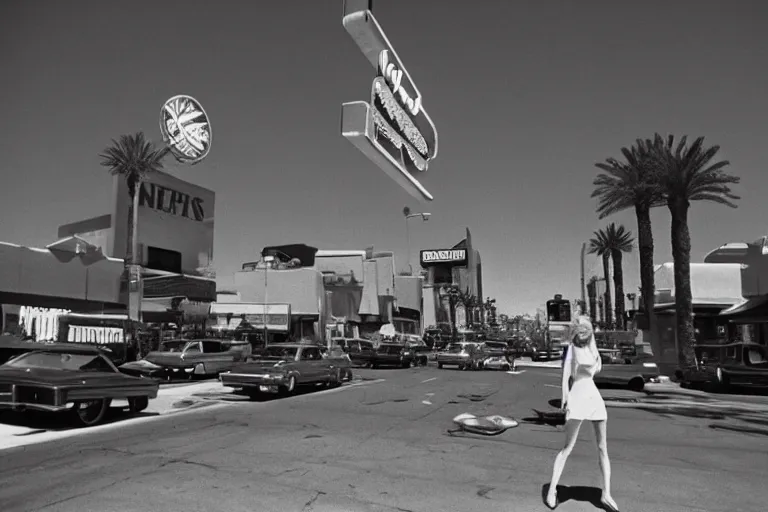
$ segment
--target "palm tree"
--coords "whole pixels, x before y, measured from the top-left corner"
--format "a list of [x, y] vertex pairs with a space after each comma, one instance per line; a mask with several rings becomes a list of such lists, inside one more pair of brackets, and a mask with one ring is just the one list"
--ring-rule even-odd
[[607, 234], [603, 229], [593, 232], [594, 238], [590, 239], [588, 249], [588, 254], [597, 254], [602, 260], [604, 276], [606, 283], [606, 287], [604, 295], [605, 312], [605, 316], [604, 320], [606, 325], [612, 324], [612, 306], [610, 286], [608, 284], [610, 281], [610, 268], [611, 246]]
[[463, 305], [465, 312], [466, 321], [467, 327], [471, 327], [473, 320], [474, 309], [477, 305], [477, 300], [475, 296], [471, 294], [468, 289], [464, 291], [459, 291], [457, 295], [457, 303]]
[[612, 158], [595, 165], [604, 172], [598, 175], [593, 182], [595, 188], [591, 196], [598, 199], [597, 213], [601, 219], [630, 208], [634, 208], [637, 220], [638, 234], [638, 247], [640, 266], [641, 296], [644, 310], [649, 322], [649, 329], [652, 333], [655, 322], [653, 313], [655, 288], [654, 277], [654, 246], [650, 212], [652, 208], [662, 206], [666, 203], [657, 182], [651, 140], [637, 140], [635, 145], [630, 148], [622, 148], [621, 152], [624, 157], [624, 163]]
[[597, 276], [591, 276], [587, 284], [587, 291], [589, 306], [589, 316], [592, 323], [595, 324], [597, 321], [597, 290], [596, 288], [598, 279]]
[[[169, 150], [167, 148], [157, 149], [151, 142], [147, 141], [142, 131], [132, 135], [122, 135], [117, 141], [112, 139], [111, 144], [99, 155], [102, 159], [101, 165], [107, 168], [112, 175], [119, 175], [126, 180], [130, 197], [128, 221], [128, 237], [125, 260], [128, 279], [135, 279], [130, 273], [133, 267], [139, 259], [137, 254], [138, 240], [136, 234], [138, 215], [139, 192], [142, 181], [151, 173], [162, 170], [163, 166], [162, 160]], [[138, 311], [130, 312], [132, 319], [138, 320]]]
[[625, 297], [623, 285], [623, 253], [628, 253], [632, 251], [634, 240], [630, 231], [625, 229], [623, 225], [616, 226], [613, 222], [606, 228], [611, 242], [611, 256], [613, 264], [614, 274], [614, 285], [616, 300], [615, 314], [618, 328], [622, 329], [626, 329], [625, 306]]
[[688, 214], [691, 201], [709, 201], [736, 208], [734, 201], [740, 198], [731, 192], [730, 185], [740, 183], [740, 178], [723, 171], [730, 164], [726, 160], [713, 162], [719, 150], [719, 146], [704, 147], [704, 137], [699, 137], [688, 145], [687, 136], [683, 136], [676, 145], [672, 134], [665, 139], [656, 133], [653, 143], [653, 148], [656, 173], [671, 216], [671, 242], [674, 265], [674, 277], [676, 312], [676, 335], [678, 347], [678, 362], [683, 367], [696, 364], [694, 349], [695, 339], [693, 320], [693, 305], [690, 278], [690, 253], [691, 247]]

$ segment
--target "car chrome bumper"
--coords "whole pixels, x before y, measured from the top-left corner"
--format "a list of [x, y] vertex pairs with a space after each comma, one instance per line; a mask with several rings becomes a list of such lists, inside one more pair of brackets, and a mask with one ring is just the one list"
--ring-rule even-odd
[[60, 412], [74, 409], [72, 404], [58, 405], [52, 405], [21, 402], [0, 402], [0, 409], [10, 409], [16, 411], [20, 411], [33, 410], [47, 412]]
[[277, 386], [283, 383], [284, 377], [282, 376], [275, 376], [244, 374], [238, 374], [226, 373], [220, 375], [220, 382], [225, 386], [235, 388], [257, 387], [266, 386]]

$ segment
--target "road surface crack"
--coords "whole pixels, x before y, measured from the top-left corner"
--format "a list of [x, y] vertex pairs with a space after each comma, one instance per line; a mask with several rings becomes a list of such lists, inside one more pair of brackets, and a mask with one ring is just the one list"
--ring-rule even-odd
[[174, 464], [187, 464], [201, 467], [215, 471], [217, 471], [221, 468], [210, 464], [183, 459], [172, 459], [164, 462], [159, 465], [157, 469], [163, 468], [169, 465]]
[[321, 495], [326, 495], [326, 493], [322, 491], [318, 491], [316, 490], [314, 495], [310, 500], [306, 502], [303, 509], [304, 511], [308, 511], [312, 509], [314, 504]]

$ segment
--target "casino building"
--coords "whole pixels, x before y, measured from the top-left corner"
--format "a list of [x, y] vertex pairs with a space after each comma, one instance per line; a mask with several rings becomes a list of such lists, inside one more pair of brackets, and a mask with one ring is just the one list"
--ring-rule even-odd
[[[113, 183], [113, 211], [109, 214], [58, 227], [58, 240], [44, 248], [31, 248], [0, 242], [0, 302], [3, 306], [0, 318], [5, 332], [19, 326], [29, 314], [29, 308], [37, 308], [32, 317], [37, 326], [49, 325], [48, 316], [60, 314], [56, 309], [77, 312], [125, 314], [128, 301], [127, 286], [123, 278], [125, 257], [128, 244], [128, 214], [130, 198], [125, 180], [115, 175]], [[209, 304], [216, 299], [215, 281], [203, 274], [213, 255], [213, 239], [215, 196], [214, 192], [162, 172], [152, 174], [143, 184], [139, 197], [138, 225], [139, 257], [143, 275], [142, 321], [150, 322], [198, 321], [207, 317]]]
[[[450, 324], [449, 301], [446, 286], [454, 286], [459, 290], [474, 296], [482, 300], [484, 296], [482, 282], [482, 264], [479, 250], [474, 248], [470, 231], [467, 227], [464, 239], [449, 249], [425, 250], [421, 251], [422, 265], [426, 271], [423, 293], [424, 303], [423, 310], [425, 327]], [[467, 324], [467, 314], [460, 306], [457, 310], [457, 325], [461, 327]], [[480, 322], [479, 316], [476, 312], [472, 322]]]

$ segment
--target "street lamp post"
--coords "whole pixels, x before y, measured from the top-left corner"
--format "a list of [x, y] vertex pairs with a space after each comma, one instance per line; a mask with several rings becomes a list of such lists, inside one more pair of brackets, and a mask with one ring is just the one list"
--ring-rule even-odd
[[403, 210], [403, 214], [405, 219], [405, 223], [407, 242], [407, 259], [410, 275], [413, 274], [411, 262], [410, 245], [409, 219], [417, 217], [421, 217], [423, 222], [427, 222], [432, 214], [428, 212], [418, 213], [411, 213], [410, 208], [406, 206]]
[[265, 264], [264, 282], [265, 286], [264, 291], [264, 298], [263, 321], [263, 327], [264, 347], [266, 348], [268, 345], [268, 308], [269, 304], [268, 299], [268, 271], [270, 266], [274, 260], [274, 256], [264, 256], [263, 260]]

